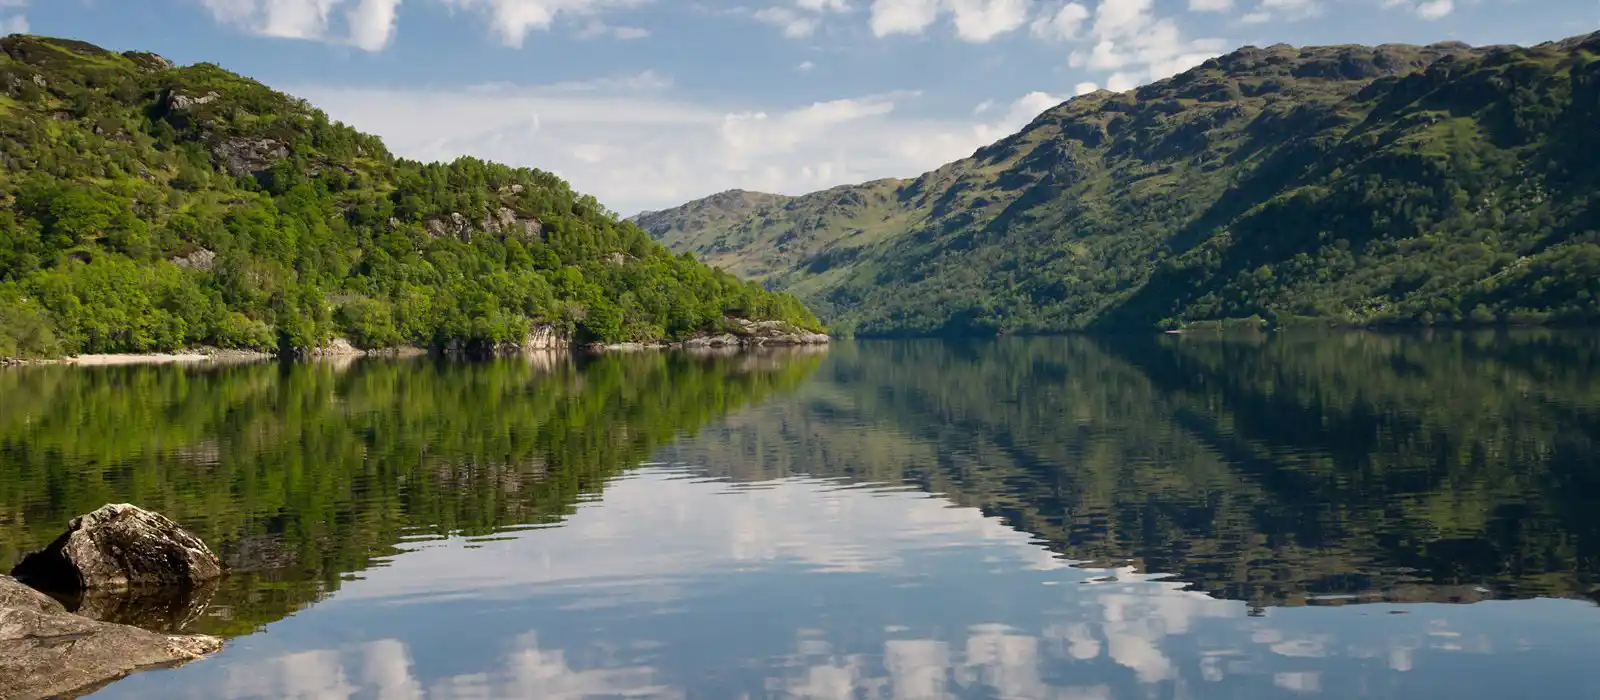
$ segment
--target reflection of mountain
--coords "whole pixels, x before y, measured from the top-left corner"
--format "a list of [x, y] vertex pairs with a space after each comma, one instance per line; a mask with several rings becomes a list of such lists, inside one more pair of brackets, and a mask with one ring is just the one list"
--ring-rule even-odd
[[559, 528], [407, 545], [412, 551], [344, 586], [335, 601], [171, 674], [142, 674], [121, 682], [104, 699], [426, 698], [430, 700], [610, 698], [788, 700], [982, 700], [1287, 699], [1318, 691], [1328, 698], [1511, 698], [1534, 682], [1546, 698], [1594, 697], [1600, 686], [1589, 669], [1589, 652], [1600, 640], [1599, 609], [1573, 601], [1348, 609], [1276, 608], [1252, 617], [1245, 604], [1182, 589], [1184, 584], [1120, 569], [1070, 569], [1031, 538], [992, 518], [906, 486], [876, 487], [808, 477], [733, 484], [679, 468], [646, 467], [608, 481], [604, 500], [582, 504]]
[[1354, 600], [1471, 601], [1494, 597], [1585, 596], [1600, 583], [1600, 519], [1587, 507], [1600, 485], [1593, 457], [1600, 428], [1600, 379], [1586, 369], [1600, 360], [1600, 337], [1533, 332], [1425, 337], [1379, 335], [1020, 339], [988, 343], [899, 342], [836, 346], [823, 370], [795, 398], [737, 416], [705, 439], [675, 445], [670, 456], [743, 480], [802, 473], [892, 482], [905, 478], [1030, 531], [1073, 560], [1129, 561], [1141, 571], [1168, 572], [1210, 594], [1263, 605], [1332, 604]]
[[186, 367], [38, 368], [0, 372], [0, 566], [51, 540], [71, 517], [109, 502], [131, 502], [169, 514], [195, 530], [234, 565], [204, 617], [189, 629], [222, 634], [245, 633], [324, 596], [355, 572], [380, 564], [403, 542], [452, 534], [483, 535], [509, 528], [558, 522], [617, 473], [646, 459], [660, 444], [746, 403], [792, 388], [816, 367], [820, 355], [779, 351], [724, 357], [653, 353], [554, 363], [525, 358], [480, 364], [363, 360], [343, 369], [323, 364]]

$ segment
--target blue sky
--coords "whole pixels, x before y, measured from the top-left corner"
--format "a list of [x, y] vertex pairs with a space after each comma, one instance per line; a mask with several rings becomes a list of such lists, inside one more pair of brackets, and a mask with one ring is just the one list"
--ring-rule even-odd
[[1465, 41], [1472, 44], [1533, 43], [1600, 30], [1599, 0], [765, 0], [0, 0], [0, 29], [84, 39], [109, 48], [151, 50], [183, 64], [209, 60], [310, 100], [335, 118], [381, 136], [402, 156], [432, 160], [467, 154], [555, 171], [621, 214], [668, 206], [733, 187], [794, 194], [878, 177], [912, 176], [962, 156], [1019, 128], [1040, 111], [1093, 87], [1124, 89], [1170, 75], [1241, 45]]

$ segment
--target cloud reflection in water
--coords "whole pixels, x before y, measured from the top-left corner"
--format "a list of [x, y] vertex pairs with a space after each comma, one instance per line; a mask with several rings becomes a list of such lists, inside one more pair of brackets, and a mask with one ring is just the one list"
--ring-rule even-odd
[[[104, 697], [471, 699], [475, 698], [885, 698], [923, 700], [989, 697], [1067, 700], [1162, 697], [1408, 696], [1416, 670], [1432, 664], [1434, 690], [1471, 689], [1497, 665], [1516, 664], [1520, 651], [1544, 656], [1600, 642], [1593, 606], [1564, 601], [1411, 606], [1403, 616], [1394, 605], [1276, 609], [1252, 617], [1244, 604], [1185, 590], [1182, 583], [1125, 569], [1074, 568], [998, 520], [919, 492], [801, 479], [768, 482], [754, 488], [697, 478], [677, 469], [649, 468], [613, 482], [599, 501], [582, 505], [564, 525], [476, 543], [458, 539], [418, 543], [316, 608], [318, 615], [292, 617], [236, 642], [216, 658], [172, 671], [138, 675], [106, 689]], [[1534, 642], [1506, 634], [1531, 614], [1552, 637]]]

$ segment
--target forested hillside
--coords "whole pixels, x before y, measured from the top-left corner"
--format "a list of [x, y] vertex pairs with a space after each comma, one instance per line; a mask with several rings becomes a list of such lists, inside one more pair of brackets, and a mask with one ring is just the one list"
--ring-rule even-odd
[[332, 121], [306, 103], [208, 63], [179, 67], [151, 53], [114, 53], [77, 41], [12, 34], [0, 47], [0, 357], [89, 352], [145, 352], [204, 345], [226, 348], [303, 350], [342, 336], [365, 348], [406, 344], [484, 349], [521, 342], [531, 328], [546, 325], [586, 342], [675, 340], [725, 330], [731, 319], [778, 320], [816, 330], [816, 319], [797, 302], [673, 253], [551, 174], [464, 158], [448, 164], [425, 164], [393, 157], [379, 140]]
[[1470, 47], [1463, 44], [1244, 48], [1179, 75], [1126, 93], [1093, 92], [1048, 110], [1019, 133], [917, 179], [880, 181], [793, 198], [779, 197], [732, 218], [697, 205], [635, 217], [657, 239], [796, 295], [836, 328], [866, 334], [1044, 332], [1091, 328], [1171, 328], [1241, 319], [1281, 324], [1309, 321], [1352, 325], [1534, 323], [1600, 320], [1600, 85], [1600, 33], [1532, 47]]

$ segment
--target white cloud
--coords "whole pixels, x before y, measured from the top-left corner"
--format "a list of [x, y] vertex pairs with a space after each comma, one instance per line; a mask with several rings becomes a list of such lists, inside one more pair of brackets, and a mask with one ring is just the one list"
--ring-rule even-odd
[[[1289, 22], [1309, 19], [1321, 16], [1324, 9], [1318, 0], [1261, 0], [1257, 10], [1242, 17], [1241, 21], [1248, 24], [1253, 24], [1271, 21]], [[1386, 4], [1405, 0], [1385, 0]]]
[[972, 43], [986, 43], [1001, 35], [1009, 33], [1025, 25], [1035, 4], [1033, 0], [872, 0], [869, 25], [874, 35], [881, 38], [898, 34], [921, 35], [944, 14], [950, 15], [958, 39]]
[[941, 9], [939, 0], [874, 0], [871, 6], [869, 25], [873, 34], [880, 38], [898, 34], [920, 34], [935, 22]]
[[603, 37], [614, 38], [620, 40], [637, 40], [651, 36], [651, 32], [643, 28], [628, 26], [619, 26], [611, 25], [594, 18], [577, 33], [577, 37], [581, 39], [591, 39]]
[[350, 13], [351, 42], [363, 50], [372, 51], [381, 51], [388, 43], [395, 29], [397, 11], [401, 0], [361, 0]]
[[1089, 10], [1082, 5], [1074, 2], [1068, 2], [1053, 8], [1047, 9], [1038, 16], [1031, 25], [1031, 30], [1034, 36], [1045, 39], [1063, 41], [1077, 38], [1084, 23], [1090, 16]]
[[[253, 34], [270, 37], [347, 43], [367, 51], [378, 51], [387, 47], [395, 29], [400, 0], [200, 0], [217, 22], [237, 27]], [[343, 14], [347, 31], [342, 34], [332, 26], [335, 8], [348, 8]]]
[[1453, 13], [1455, 6], [1453, 0], [1384, 0], [1383, 6], [1387, 8], [1399, 7], [1411, 12], [1423, 19], [1430, 20], [1436, 20], [1441, 19]]
[[785, 7], [770, 7], [754, 12], [753, 17], [757, 20], [781, 28], [785, 37], [798, 39], [811, 36], [818, 27], [819, 21], [816, 16], [810, 15]]
[[537, 30], [548, 30], [559, 16], [591, 16], [610, 9], [635, 6], [641, 4], [647, 0], [440, 0], [450, 7], [474, 11], [487, 15], [492, 30], [506, 46], [521, 47], [530, 31]]
[[796, 66], [796, 70], [800, 72], [809, 72], [815, 68], [817, 64], [807, 59]]
[[1225, 12], [1233, 9], [1234, 5], [1233, 0], [1189, 0], [1189, 9], [1194, 12]]
[[758, 21], [781, 28], [785, 37], [793, 39], [809, 38], [820, 28], [825, 14], [847, 12], [851, 9], [845, 0], [794, 0], [794, 7], [782, 6], [769, 6], [748, 14]]
[[15, 15], [0, 21], [0, 32], [7, 35], [12, 34], [23, 34], [28, 33], [30, 28], [29, 23], [24, 15]]
[[949, 0], [949, 8], [953, 15], [958, 39], [974, 43], [985, 43], [1001, 35], [1015, 30], [1026, 23], [1031, 0]]
[[1100, 89], [1096, 83], [1092, 82], [1080, 82], [1074, 88], [1074, 96], [1080, 96], [1092, 93], [1097, 91]]
[[[1228, 46], [1225, 40], [1214, 38], [1191, 39], [1186, 37], [1175, 19], [1155, 16], [1153, 0], [1104, 0], [1094, 9], [1090, 33], [1068, 57], [1068, 66], [1112, 73], [1104, 79], [1106, 89], [1123, 91], [1144, 83], [1165, 78], [1189, 69], [1221, 53]], [[1090, 19], [1088, 15], [1075, 11], [1063, 21], [1059, 15], [1067, 9], [1057, 9], [1044, 26], [1036, 19], [1033, 33], [1048, 38], [1063, 38], [1077, 33], [1077, 26]], [[1263, 0], [1270, 3], [1303, 2], [1307, 0]]]
[[1454, 5], [1452, 0], [1433, 0], [1419, 5], [1417, 9], [1417, 13], [1421, 18], [1433, 20], [1442, 18], [1452, 13], [1454, 9]]
[[907, 115], [899, 108], [920, 96], [911, 92], [851, 97], [796, 106], [705, 103], [674, 99], [667, 78], [650, 72], [613, 79], [532, 87], [499, 85], [444, 91], [318, 87], [290, 89], [342, 121], [383, 137], [394, 152], [415, 159], [442, 160], [469, 155], [543, 168], [569, 179], [576, 189], [593, 194], [609, 207], [624, 212], [665, 207], [733, 187], [793, 194], [884, 177], [910, 177], [971, 154], [975, 149], [1009, 135], [1064, 98], [1040, 92], [1030, 94], [1010, 104], [999, 103], [981, 117], [926, 118]]
[[202, 0], [204, 5], [218, 21], [234, 25], [260, 35], [283, 38], [308, 39], [322, 39], [327, 36], [329, 12], [342, 0]]

